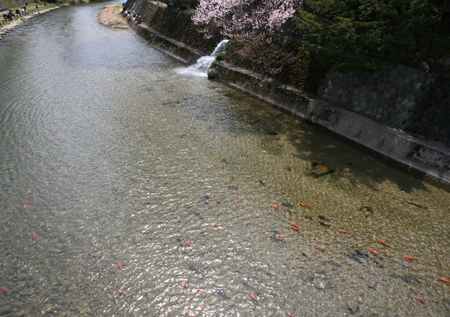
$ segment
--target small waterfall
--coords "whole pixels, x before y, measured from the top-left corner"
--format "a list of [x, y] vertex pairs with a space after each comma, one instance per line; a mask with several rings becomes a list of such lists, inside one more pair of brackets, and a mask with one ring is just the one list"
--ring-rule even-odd
[[207, 72], [211, 65], [215, 60], [217, 55], [225, 50], [227, 44], [230, 40], [222, 40], [217, 46], [213, 52], [208, 56], [203, 56], [197, 60], [196, 64], [190, 66], [179, 70], [180, 73], [185, 74], [204, 77], [207, 77]]

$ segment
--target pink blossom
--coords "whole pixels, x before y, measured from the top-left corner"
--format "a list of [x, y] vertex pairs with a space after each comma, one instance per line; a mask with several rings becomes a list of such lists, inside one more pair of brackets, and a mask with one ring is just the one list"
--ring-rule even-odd
[[302, 0], [201, 0], [192, 19], [194, 23], [200, 27], [200, 31], [208, 36], [214, 31], [218, 31], [223, 35], [232, 37], [241, 35], [247, 37], [253, 34], [272, 33], [279, 29], [284, 22], [295, 14], [295, 12], [301, 8], [302, 4]]

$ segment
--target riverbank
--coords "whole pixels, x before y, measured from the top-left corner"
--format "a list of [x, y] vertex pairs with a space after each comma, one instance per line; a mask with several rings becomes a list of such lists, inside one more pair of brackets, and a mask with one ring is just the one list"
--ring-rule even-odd
[[16, 26], [22, 23], [27, 21], [35, 16], [57, 8], [59, 7], [55, 6], [53, 7], [35, 11], [28, 14], [19, 18], [17, 18], [0, 26], [0, 40]]
[[101, 12], [99, 16], [99, 22], [103, 25], [114, 28], [127, 28], [127, 24], [125, 19], [121, 14], [122, 10], [122, 6], [118, 5], [106, 5]]
[[[387, 158], [400, 163], [408, 169], [436, 179], [442, 182], [450, 184], [450, 149], [443, 144], [427, 140], [407, 133], [402, 129], [393, 127], [387, 124], [328, 101], [324, 100], [317, 96], [309, 95], [302, 91], [285, 86], [267, 78], [263, 78], [257, 74], [219, 61], [215, 66], [218, 75], [216, 79], [226, 84], [267, 102], [299, 118], [309, 121], [377, 153], [383, 158]], [[200, 51], [159, 33], [152, 28], [158, 8], [152, 3], [145, 3], [149, 7], [141, 10], [141, 14], [148, 16], [141, 25], [131, 21], [127, 24], [140, 36], [156, 48], [187, 64], [193, 64], [199, 57]], [[127, 9], [138, 10], [140, 2], [135, 2]], [[158, 21], [162, 19], [163, 13], [159, 13]], [[169, 17], [174, 13], [167, 13]]]
[[413, 171], [417, 171], [450, 185], [450, 149], [439, 143], [422, 139], [407, 133], [402, 130], [391, 127], [380, 122], [338, 106], [290, 87], [282, 86], [271, 80], [260, 76], [247, 70], [235, 67], [223, 62], [216, 61], [213, 65], [218, 75], [217, 80], [269, 103], [278, 108], [303, 120], [309, 121], [360, 145], [384, 157], [399, 163]]

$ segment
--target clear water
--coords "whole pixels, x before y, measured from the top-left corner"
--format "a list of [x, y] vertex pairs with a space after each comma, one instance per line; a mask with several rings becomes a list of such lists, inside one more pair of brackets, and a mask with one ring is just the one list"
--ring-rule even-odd
[[[322, 130], [279, 112], [270, 106], [205, 78], [177, 73], [181, 65], [148, 45], [129, 30], [111, 30], [98, 24], [97, 17], [104, 4], [58, 8], [17, 27], [0, 42], [0, 176], [0, 285], [9, 289], [8, 296], [0, 292], [0, 315], [31, 316], [52, 313], [59, 315], [182, 316], [188, 313], [197, 316], [287, 316], [286, 310], [294, 316], [355, 315], [449, 315], [450, 284], [436, 280], [440, 277], [450, 279], [449, 193], [445, 188], [412, 176], [384, 164]], [[312, 160], [324, 161], [337, 171], [316, 179], [310, 175]], [[291, 221], [301, 225], [302, 234], [292, 229]], [[405, 260], [404, 255], [418, 258], [418, 262]], [[377, 243], [379, 239], [389, 244], [390, 248]], [[421, 297], [428, 305], [424, 305], [413, 297]], [[368, 248], [380, 253], [376, 257]]]

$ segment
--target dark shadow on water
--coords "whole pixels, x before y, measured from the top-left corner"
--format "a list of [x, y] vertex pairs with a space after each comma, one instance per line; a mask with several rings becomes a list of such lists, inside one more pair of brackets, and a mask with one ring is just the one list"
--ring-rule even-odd
[[[336, 181], [342, 178], [352, 178], [376, 190], [378, 185], [386, 181], [396, 183], [399, 189], [410, 194], [414, 189], [427, 190], [424, 182], [443, 189], [450, 193], [450, 185], [442, 182], [422, 172], [409, 167], [373, 150], [308, 121], [297, 117], [286, 111], [250, 97], [241, 97], [238, 92], [238, 96], [228, 96], [231, 100], [239, 98], [239, 103], [248, 103], [252, 110], [246, 111], [238, 110], [232, 114], [234, 118], [229, 118], [228, 121], [243, 122], [251, 126], [253, 131], [267, 134], [271, 148], [271, 153], [275, 155], [278, 149], [275, 143], [281, 136], [290, 141], [292, 146], [297, 149], [295, 154], [298, 158], [312, 162], [320, 161], [333, 167], [336, 171], [329, 175], [320, 177], [329, 177]], [[273, 107], [269, 111], [267, 107]]]

